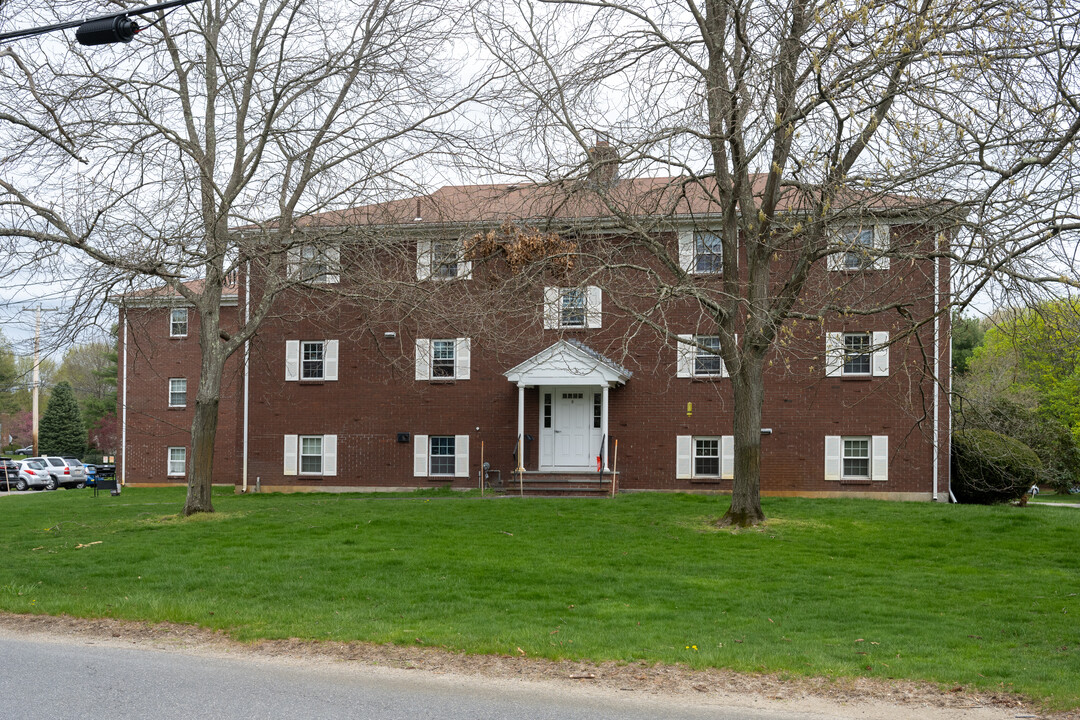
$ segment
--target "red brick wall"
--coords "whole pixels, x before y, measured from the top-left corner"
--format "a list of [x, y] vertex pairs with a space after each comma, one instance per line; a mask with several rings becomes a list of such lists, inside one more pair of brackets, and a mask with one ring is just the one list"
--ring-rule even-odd
[[[190, 432], [201, 365], [199, 342], [199, 319], [193, 308], [188, 311], [188, 334], [181, 338], [170, 337], [170, 307], [153, 307], [127, 307], [121, 311], [120, 347], [118, 355], [123, 361], [120, 367], [120, 390], [118, 394], [118, 417], [123, 418], [125, 371], [127, 396], [126, 437], [117, 470], [125, 472], [125, 481], [132, 485], [186, 484], [186, 478], [167, 475], [168, 447], [186, 447], [189, 467], [191, 461]], [[237, 439], [237, 396], [242, 387], [240, 358], [234, 356], [227, 364], [222, 384], [213, 478], [215, 483], [234, 484], [239, 476], [239, 460], [235, 451]], [[183, 408], [169, 408], [168, 401], [170, 378], [187, 378], [187, 405]], [[235, 327], [237, 307], [224, 307], [221, 311], [223, 327]]]
[[[627, 385], [610, 391], [609, 429], [618, 441], [619, 486], [625, 490], [730, 489], [731, 480], [676, 480], [676, 435], [731, 435], [733, 407], [731, 380], [677, 379], [675, 347], [629, 319], [617, 306], [650, 301], [648, 289], [624, 288], [625, 298], [605, 295], [603, 327], [597, 330], [541, 330], [541, 281], [526, 292], [516, 291], [498, 315], [481, 312], [459, 324], [431, 309], [467, 303], [472, 281], [448, 284], [446, 297], [372, 317], [370, 309], [328, 308], [319, 298], [283, 297], [281, 316], [267, 320], [252, 343], [248, 483], [260, 482], [264, 488], [419, 487], [449, 484], [475, 488], [482, 456], [508, 480], [517, 433], [517, 389], [502, 374], [562, 337], [576, 338], [634, 372]], [[910, 318], [929, 320], [933, 309], [933, 263], [895, 261], [892, 270], [850, 274], [820, 271], [812, 277], [802, 308], [826, 294], [835, 302], [895, 302], [896, 309], [878, 317], [832, 315], [823, 323], [789, 323], [767, 373], [762, 425], [773, 432], [762, 437], [762, 490], [766, 493], [891, 493], [929, 495], [933, 487], [932, 401], [934, 384], [924, 360], [933, 357], [933, 324], [926, 324], [910, 335]], [[166, 411], [167, 379], [186, 372], [192, 399], [198, 370], [195, 324], [184, 342], [167, 339], [167, 308], [131, 311], [129, 363], [128, 481], [163, 482], [166, 446], [186, 443], [191, 411]], [[890, 351], [890, 376], [855, 380], [824, 376], [825, 332], [889, 330], [897, 341]], [[824, 480], [825, 435], [888, 435], [889, 475], [888, 481], [852, 486]], [[413, 374], [414, 337], [472, 336], [472, 379], [453, 382], [417, 382]], [[417, 435], [470, 435], [469, 478], [414, 478], [413, 438]], [[243, 444], [239, 355], [231, 361], [223, 396], [218, 448], [236, 448], [229, 458], [218, 454], [214, 479], [239, 483]], [[285, 382], [285, 340], [339, 340], [339, 380], [318, 383]], [[336, 477], [285, 476], [283, 466], [284, 435], [338, 435]], [[526, 469], [537, 468], [539, 395], [532, 387], [525, 392], [525, 432], [535, 439], [525, 449]], [[942, 388], [940, 403], [939, 489], [947, 493], [948, 453], [947, 396]], [[695, 307], [668, 307], [665, 319], [675, 332], [694, 333], [700, 318]], [[948, 314], [941, 317], [941, 377], [948, 380]], [[895, 243], [919, 237], [894, 226]], [[948, 268], [940, 268], [942, 303], [946, 301]], [[410, 442], [397, 443], [397, 433], [409, 433]]]

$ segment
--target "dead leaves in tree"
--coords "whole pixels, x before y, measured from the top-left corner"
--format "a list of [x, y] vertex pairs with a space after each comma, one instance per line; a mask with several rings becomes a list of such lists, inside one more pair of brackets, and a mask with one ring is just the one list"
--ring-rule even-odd
[[547, 233], [531, 227], [521, 228], [507, 221], [499, 229], [477, 234], [465, 240], [465, 259], [469, 261], [501, 256], [505, 258], [513, 274], [519, 274], [527, 267], [543, 263], [553, 272], [568, 274], [573, 268], [578, 249], [577, 243], [561, 238], [558, 233]]

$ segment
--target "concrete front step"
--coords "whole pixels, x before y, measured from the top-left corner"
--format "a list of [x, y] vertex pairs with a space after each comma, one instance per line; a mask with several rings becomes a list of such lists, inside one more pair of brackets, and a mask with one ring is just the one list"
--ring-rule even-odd
[[526, 472], [520, 482], [516, 475], [511, 475], [509, 481], [504, 484], [504, 490], [507, 495], [518, 494], [532, 496], [601, 496], [610, 495], [613, 473], [606, 473], [602, 476], [598, 473], [550, 473]]

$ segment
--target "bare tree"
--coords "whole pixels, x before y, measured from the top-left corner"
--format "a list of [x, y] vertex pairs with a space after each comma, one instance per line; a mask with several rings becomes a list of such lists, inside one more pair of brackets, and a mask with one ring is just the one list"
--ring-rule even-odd
[[[840, 315], [885, 313], [906, 320], [909, 333], [947, 322], [946, 274], [951, 271], [960, 306], [983, 289], [1006, 294], [1044, 282], [1076, 286], [1075, 145], [1080, 122], [1078, 7], [1067, 3], [864, 0], [837, 3], [829, 0], [520, 0], [490, 10], [478, 18], [479, 38], [514, 78], [503, 94], [506, 133], [498, 153], [504, 172], [543, 181], [583, 178], [606, 165], [608, 180], [592, 186], [623, 234], [652, 259], [639, 264], [606, 251], [595, 260], [637, 274], [638, 299], [626, 309], [673, 341], [676, 330], [664, 320], [673, 303], [697, 305], [713, 325], [734, 390], [735, 476], [731, 508], [720, 522], [747, 526], [760, 521], [760, 429], [765, 370], [778, 349], [787, 352], [800, 327]], [[713, 277], [703, 277], [682, 261], [670, 233], [681, 222], [715, 234], [708, 251], [720, 266]], [[616, 167], [626, 174], [674, 176], [649, 202], [612, 178]], [[841, 230], [868, 226], [885, 219], [919, 230], [876, 243]], [[849, 261], [854, 265], [891, 263], [892, 271], [878, 280], [821, 271]], [[944, 300], [929, 312], [913, 315], [912, 273]], [[597, 136], [610, 142], [610, 150], [582, 161]], [[936, 382], [940, 365], [929, 350], [928, 365]]]
[[[0, 158], [0, 234], [31, 261], [52, 254], [67, 263], [80, 256], [87, 281], [119, 293], [145, 292], [180, 296], [198, 314], [201, 366], [192, 427], [186, 514], [212, 511], [210, 490], [221, 383], [226, 360], [240, 350], [272, 312], [280, 295], [296, 285], [329, 291], [339, 259], [340, 232], [297, 227], [299, 217], [380, 199], [407, 186], [437, 151], [448, 151], [452, 116], [473, 90], [457, 80], [457, 60], [448, 55], [457, 8], [446, 2], [363, 0], [329, 3], [295, 0], [247, 3], [209, 1], [162, 16], [129, 46], [86, 49], [59, 47], [55, 39], [21, 47], [0, 72], [6, 150]], [[253, 261], [260, 265], [260, 285], [235, 332], [221, 326], [220, 306], [226, 282]]]

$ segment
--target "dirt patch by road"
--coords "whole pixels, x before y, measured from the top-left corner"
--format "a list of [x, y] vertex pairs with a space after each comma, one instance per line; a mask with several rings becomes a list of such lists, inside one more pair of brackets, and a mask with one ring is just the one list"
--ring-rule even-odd
[[692, 670], [683, 666], [642, 663], [599, 663], [555, 661], [519, 656], [463, 655], [435, 647], [304, 641], [294, 639], [240, 643], [219, 632], [185, 625], [0, 613], [0, 631], [12, 634], [140, 647], [146, 649], [235, 657], [248, 657], [290, 662], [345, 663], [458, 676], [464, 679], [507, 682], [511, 681], [554, 684], [563, 688], [588, 686], [593, 692], [638, 693], [651, 698], [696, 704], [724, 702], [729, 705], [814, 712], [838, 718], [917, 718], [929, 720], [1032, 718], [1053, 718], [1057, 720], [1080, 720], [1080, 713], [1046, 713], [1013, 694], [978, 692], [961, 687], [943, 688], [927, 683], [860, 678], [820, 678], [784, 677], [774, 674], [746, 674], [723, 670]]

